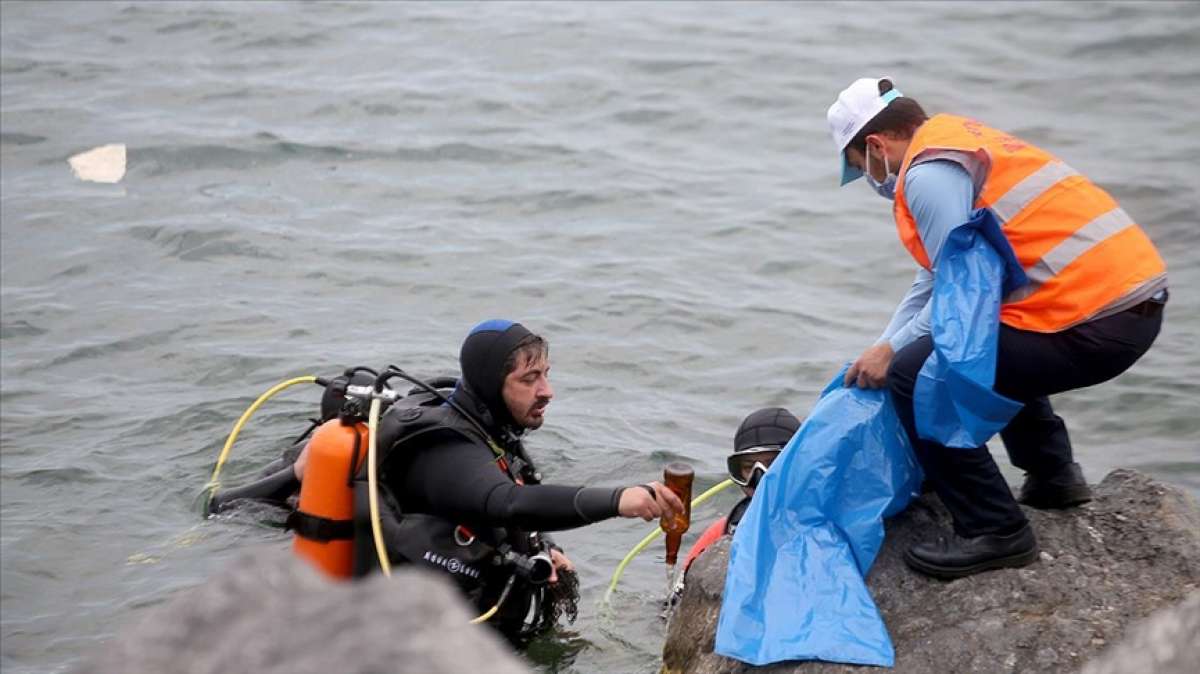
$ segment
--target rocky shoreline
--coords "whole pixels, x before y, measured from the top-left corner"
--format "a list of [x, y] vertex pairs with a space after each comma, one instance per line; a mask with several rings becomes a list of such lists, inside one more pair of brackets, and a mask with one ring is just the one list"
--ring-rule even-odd
[[[1188, 494], [1130, 470], [1115, 470], [1094, 488], [1095, 501], [1065, 512], [1025, 509], [1039, 537], [1042, 559], [1025, 569], [993, 571], [948, 583], [923, 577], [905, 567], [901, 553], [915, 541], [950, 530], [949, 517], [935, 495], [926, 494], [887, 524], [887, 538], [867, 581], [894, 641], [897, 673], [972, 672], [1074, 672], [1090, 662], [1088, 672], [1151, 672], [1200, 671], [1200, 638], [1187, 639], [1159, 661], [1164, 649], [1124, 649], [1114, 645], [1128, 634], [1133, 638], [1134, 625], [1157, 610], [1171, 608], [1154, 634], [1195, 635], [1200, 609], [1195, 595], [1200, 587], [1200, 507]], [[778, 673], [845, 673], [878, 669], [815, 662], [790, 662], [757, 669], [712, 653], [728, 554], [727, 538], [706, 551], [693, 565], [680, 604], [670, 623], [663, 655], [663, 671], [672, 674], [730, 674], [754, 671]], [[1143, 657], [1137, 668], [1104, 669], [1104, 657], [1110, 648], [1125, 658]], [[1184, 663], [1187, 669], [1171, 669], [1173, 663]]]
[[202, 585], [180, 593], [163, 604], [147, 610], [78, 669], [75, 674], [230, 674], [241, 672], [260, 674], [375, 674], [386, 672], [419, 672], [423, 674], [460, 674], [464, 672], [487, 672], [491, 674], [529, 674], [527, 664], [488, 626], [468, 624], [474, 615], [455, 588], [439, 575], [408, 568], [396, 569], [390, 579], [377, 574], [356, 583], [332, 582], [286, 550], [274, 546], [250, 549]]

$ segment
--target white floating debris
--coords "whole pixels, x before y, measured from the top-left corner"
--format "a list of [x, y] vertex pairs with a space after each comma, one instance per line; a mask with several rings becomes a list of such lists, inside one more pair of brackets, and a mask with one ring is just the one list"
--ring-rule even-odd
[[126, 173], [126, 146], [122, 144], [108, 144], [70, 157], [68, 161], [76, 177], [80, 180], [103, 183], [118, 183]]

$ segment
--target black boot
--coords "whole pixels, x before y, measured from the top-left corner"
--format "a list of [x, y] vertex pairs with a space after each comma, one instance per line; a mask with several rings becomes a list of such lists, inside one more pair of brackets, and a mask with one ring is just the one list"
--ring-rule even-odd
[[1056, 473], [1048, 476], [1036, 476], [1028, 473], [1018, 495], [1018, 502], [1038, 509], [1067, 508], [1092, 501], [1091, 491], [1083, 476], [1081, 468], [1078, 463], [1069, 463]]
[[942, 579], [955, 579], [991, 569], [1024, 567], [1038, 558], [1039, 548], [1031, 527], [1026, 523], [1019, 531], [1008, 535], [985, 535], [969, 538], [954, 535], [947, 539], [917, 544], [906, 552], [905, 561], [912, 568], [922, 573]]

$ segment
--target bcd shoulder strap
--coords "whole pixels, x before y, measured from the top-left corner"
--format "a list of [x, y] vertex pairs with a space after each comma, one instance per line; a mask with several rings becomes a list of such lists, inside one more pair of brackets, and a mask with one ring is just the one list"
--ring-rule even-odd
[[396, 449], [413, 441], [422, 436], [439, 431], [446, 431], [454, 433], [473, 443], [486, 447], [494, 454], [499, 468], [515, 481], [527, 481], [522, 474], [528, 463], [516, 455], [505, 451], [490, 437], [482, 433], [471, 424], [460, 419], [457, 411], [447, 406], [429, 405], [408, 406], [394, 405], [380, 423], [380, 453], [376, 460], [381, 467], [393, 459], [392, 455]]

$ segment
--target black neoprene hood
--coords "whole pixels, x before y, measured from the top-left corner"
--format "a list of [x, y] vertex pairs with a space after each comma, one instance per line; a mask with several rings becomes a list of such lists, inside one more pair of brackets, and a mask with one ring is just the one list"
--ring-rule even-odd
[[784, 447], [799, 428], [800, 422], [794, 415], [784, 408], [763, 408], [752, 413], [746, 417], [737, 430], [734, 440], [734, 453], [762, 447]]
[[507, 418], [507, 408], [501, 395], [505, 377], [504, 363], [520, 341], [532, 333], [521, 324], [507, 320], [493, 319], [477, 324], [469, 333], [462, 345], [460, 353], [460, 365], [462, 377], [469, 389], [496, 415]]

